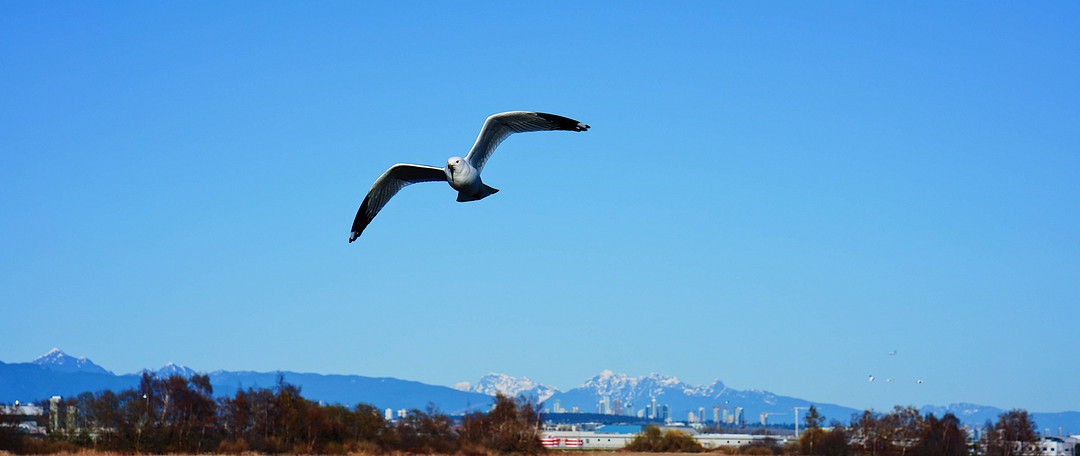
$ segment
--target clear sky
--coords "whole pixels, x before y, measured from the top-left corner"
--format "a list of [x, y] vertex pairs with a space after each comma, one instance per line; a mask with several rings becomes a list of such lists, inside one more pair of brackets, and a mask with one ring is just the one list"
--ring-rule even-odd
[[[1080, 294], [1080, 4], [1073, 2], [583, 2], [60, 2], [0, 2], [0, 361], [26, 362], [56, 346], [121, 374], [175, 362], [200, 370], [278, 370], [394, 377], [447, 386], [495, 371], [569, 389], [606, 368], [636, 376], [658, 371], [697, 384], [713, 382], [861, 408], [965, 402], [1041, 412], [1080, 410], [1077, 315]], [[346, 243], [352, 219], [369, 186], [390, 165], [401, 162], [442, 166], [448, 156], [467, 154], [486, 115], [509, 110], [547, 111], [589, 123], [590, 132], [519, 133], [502, 144], [484, 170], [484, 181], [502, 192], [477, 203], [458, 203], [446, 184], [418, 184], [399, 193], [354, 244]]]

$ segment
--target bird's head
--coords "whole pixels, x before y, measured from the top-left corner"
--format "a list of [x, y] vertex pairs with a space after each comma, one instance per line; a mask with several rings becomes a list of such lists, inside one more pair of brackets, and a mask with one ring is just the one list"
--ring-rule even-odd
[[462, 157], [455, 157], [448, 158], [447, 169], [452, 171], [460, 167], [463, 161]]

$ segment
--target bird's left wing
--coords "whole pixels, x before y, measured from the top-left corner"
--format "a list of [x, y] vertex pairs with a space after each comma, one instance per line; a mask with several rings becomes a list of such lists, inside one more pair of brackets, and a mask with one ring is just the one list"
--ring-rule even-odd
[[419, 182], [447, 181], [444, 169], [426, 166], [406, 164], [398, 164], [391, 167], [378, 178], [370, 189], [358, 211], [353, 223], [349, 241], [353, 242], [391, 198], [400, 190], [406, 186]]
[[488, 117], [473, 147], [465, 158], [479, 173], [497, 146], [511, 134], [523, 132], [560, 130], [573, 131], [588, 131], [589, 126], [575, 120], [552, 114], [522, 111], [513, 111], [496, 114]]

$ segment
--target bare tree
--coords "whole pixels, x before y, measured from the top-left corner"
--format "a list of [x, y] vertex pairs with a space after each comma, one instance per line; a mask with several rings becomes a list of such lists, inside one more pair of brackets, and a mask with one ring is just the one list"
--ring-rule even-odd
[[967, 456], [970, 452], [967, 443], [967, 434], [961, 427], [959, 419], [951, 413], [947, 413], [939, 420], [932, 413], [926, 416], [922, 433], [911, 454], [915, 456]]
[[1014, 409], [1000, 415], [997, 423], [987, 422], [980, 443], [983, 453], [989, 456], [1012, 456], [1037, 453], [1039, 436], [1035, 423], [1026, 410]]
[[508, 453], [535, 454], [543, 451], [539, 436], [542, 421], [539, 409], [531, 400], [524, 398], [513, 399], [500, 393], [495, 396], [494, 408], [487, 413], [474, 412], [463, 417], [460, 434], [464, 443], [483, 447], [497, 452]]

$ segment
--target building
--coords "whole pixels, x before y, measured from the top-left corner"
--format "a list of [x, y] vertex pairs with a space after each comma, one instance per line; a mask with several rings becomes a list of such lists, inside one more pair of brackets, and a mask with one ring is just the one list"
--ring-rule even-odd
[[17, 401], [11, 406], [0, 405], [0, 414], [6, 415], [11, 419], [6, 423], [0, 423], [0, 426], [9, 426], [13, 427], [19, 432], [28, 434], [41, 435], [46, 433], [46, 427], [38, 424], [38, 417], [44, 416], [46, 412], [40, 405], [31, 404], [21, 404]]
[[740, 434], [698, 434], [693, 437], [705, 448], [712, 449], [729, 446], [739, 447], [757, 442], [773, 441], [782, 446], [788, 444], [794, 437], [786, 435], [762, 435]]
[[[656, 399], [652, 398], [650, 402], [646, 407], [645, 412], [643, 417], [654, 420], [658, 420], [666, 422], [670, 422], [672, 420], [671, 413], [671, 409], [670, 405], [657, 403]], [[639, 413], [639, 417], [643, 415]]]
[[646, 405], [646, 412], [645, 414], [647, 418], [652, 419], [658, 419], [659, 412], [657, 403], [655, 398], [651, 398], [650, 403]]
[[612, 415], [612, 410], [610, 404], [610, 396], [602, 396], [598, 404], [597, 409], [598, 414], [605, 415]]
[[625, 447], [633, 438], [635, 434], [611, 433], [598, 431], [542, 431], [541, 440], [545, 447], [553, 449], [617, 449]]
[[52, 396], [49, 401], [49, 429], [57, 430], [61, 428], [60, 413], [62, 398], [61, 396]]
[[0, 412], [7, 415], [36, 416], [44, 415], [45, 411], [41, 406], [32, 404], [21, 404], [18, 400], [11, 406], [0, 405]]
[[1038, 443], [1038, 454], [1044, 456], [1075, 456], [1074, 452], [1077, 445], [1080, 444], [1080, 438], [1065, 438], [1049, 436], [1043, 436]]
[[[592, 431], [580, 430], [546, 430], [541, 432], [541, 440], [545, 447], [553, 449], [613, 450], [622, 448], [629, 444], [641, 430], [641, 426], [604, 426]], [[790, 436], [737, 434], [701, 434], [691, 428], [677, 427], [677, 429], [690, 435], [704, 447], [710, 449], [729, 446], [736, 447], [747, 445], [757, 442], [773, 441], [780, 445], [785, 445], [794, 437]], [[676, 429], [671, 427], [662, 427], [662, 429]], [[1074, 456], [1070, 452], [1067, 456]]]
[[745, 424], [745, 419], [743, 415], [743, 408], [741, 407], [722, 408], [723, 413], [720, 422], [724, 424], [733, 425], [741, 425]]

